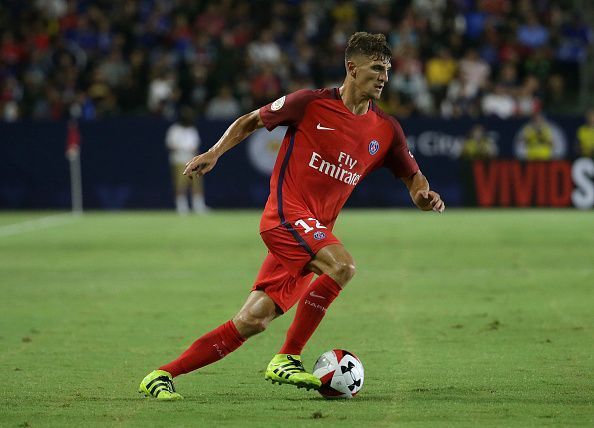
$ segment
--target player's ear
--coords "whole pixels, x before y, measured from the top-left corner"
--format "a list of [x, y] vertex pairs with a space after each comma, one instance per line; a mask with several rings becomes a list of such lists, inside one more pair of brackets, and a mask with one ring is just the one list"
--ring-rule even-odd
[[355, 78], [356, 76], [356, 64], [351, 60], [347, 60], [346, 64], [347, 72], [351, 77]]

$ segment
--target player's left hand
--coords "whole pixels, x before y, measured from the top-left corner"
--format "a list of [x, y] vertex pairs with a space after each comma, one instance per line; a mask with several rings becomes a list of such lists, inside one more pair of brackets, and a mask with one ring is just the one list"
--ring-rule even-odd
[[418, 207], [424, 211], [433, 211], [441, 213], [445, 211], [445, 204], [438, 193], [430, 190], [420, 190], [415, 196], [415, 201]]

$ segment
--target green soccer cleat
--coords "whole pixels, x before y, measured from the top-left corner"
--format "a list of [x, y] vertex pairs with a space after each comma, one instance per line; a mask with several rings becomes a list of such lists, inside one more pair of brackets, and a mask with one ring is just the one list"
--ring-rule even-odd
[[265, 375], [265, 380], [269, 380], [273, 383], [294, 385], [299, 388], [314, 389], [319, 389], [321, 385], [321, 381], [314, 375], [306, 372], [304, 368], [299, 355], [283, 354], [278, 354], [273, 357], [266, 370]]
[[163, 370], [155, 370], [148, 374], [141, 382], [139, 388], [139, 393], [141, 393], [148, 397], [150, 396], [164, 401], [180, 400], [184, 398], [178, 393], [176, 393], [170, 373]]

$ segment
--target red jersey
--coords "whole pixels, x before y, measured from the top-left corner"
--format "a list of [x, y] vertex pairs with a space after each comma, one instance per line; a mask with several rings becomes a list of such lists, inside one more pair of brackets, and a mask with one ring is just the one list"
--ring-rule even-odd
[[356, 115], [346, 108], [337, 88], [313, 90], [299, 90], [261, 108], [259, 112], [266, 129], [271, 130], [280, 125], [287, 125], [288, 129], [278, 154], [270, 183], [270, 193], [260, 224], [261, 232], [304, 218], [314, 218], [331, 229], [341, 209], [357, 184], [368, 174], [379, 167], [386, 166], [398, 177], [412, 176], [419, 168], [408, 148], [402, 129], [396, 120], [383, 112], [372, 102], [366, 114]]

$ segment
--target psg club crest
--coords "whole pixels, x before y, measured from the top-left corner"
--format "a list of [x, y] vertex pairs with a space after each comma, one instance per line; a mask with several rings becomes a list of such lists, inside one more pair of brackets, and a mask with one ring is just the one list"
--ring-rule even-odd
[[378, 141], [374, 139], [369, 144], [369, 152], [371, 155], [375, 155], [378, 151], [380, 146]]
[[321, 240], [325, 238], [326, 237], [325, 233], [321, 231], [318, 231], [314, 233], [313, 237], [317, 240]]

